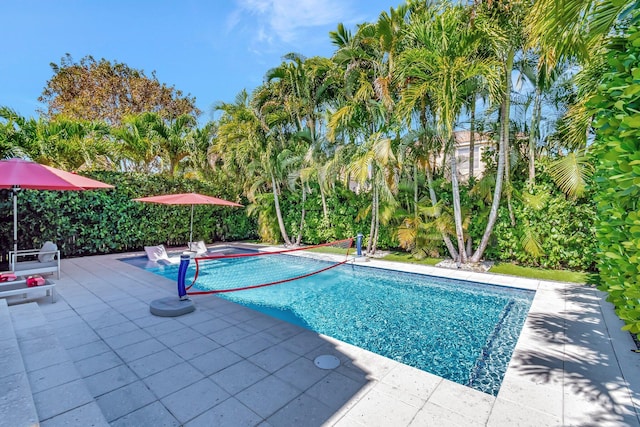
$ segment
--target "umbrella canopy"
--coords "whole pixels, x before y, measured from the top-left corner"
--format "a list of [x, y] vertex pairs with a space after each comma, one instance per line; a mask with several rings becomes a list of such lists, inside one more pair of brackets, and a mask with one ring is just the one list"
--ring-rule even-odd
[[0, 188], [13, 188], [14, 237], [14, 251], [17, 251], [17, 194], [19, 189], [56, 190], [69, 190], [76, 191], [105, 188], [113, 188], [113, 186], [96, 180], [91, 179], [34, 162], [16, 158], [6, 160], [0, 160]]
[[227, 206], [242, 207], [243, 205], [237, 203], [214, 197], [195, 193], [182, 193], [178, 194], [174, 194], [154, 196], [133, 199], [136, 201], [151, 203], [173, 205], [191, 205], [191, 212], [190, 233], [189, 242], [193, 241], [193, 205], [218, 205]]
[[0, 160], [0, 188], [15, 188], [45, 190], [83, 190], [105, 188], [113, 188], [113, 186], [95, 180], [30, 161], [17, 158], [6, 160]]

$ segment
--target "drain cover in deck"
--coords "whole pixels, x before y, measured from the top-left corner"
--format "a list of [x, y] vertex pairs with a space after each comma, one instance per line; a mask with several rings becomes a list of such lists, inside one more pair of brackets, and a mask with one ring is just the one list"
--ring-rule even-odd
[[325, 370], [333, 369], [337, 368], [340, 364], [340, 362], [338, 358], [332, 355], [322, 355], [315, 358], [314, 362], [315, 366], [321, 369], [327, 369]]

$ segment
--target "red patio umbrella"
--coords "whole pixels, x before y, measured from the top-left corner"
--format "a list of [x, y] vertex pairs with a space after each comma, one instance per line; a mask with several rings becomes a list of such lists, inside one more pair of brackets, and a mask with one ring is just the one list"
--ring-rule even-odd
[[17, 194], [20, 189], [53, 190], [77, 191], [84, 190], [104, 188], [113, 188], [113, 186], [105, 183], [34, 162], [17, 158], [6, 160], [0, 160], [0, 188], [10, 188], [13, 192], [14, 242], [14, 251], [17, 251]]
[[173, 205], [191, 205], [191, 212], [190, 233], [189, 242], [192, 242], [193, 220], [193, 209], [194, 205], [218, 205], [227, 206], [242, 207], [243, 205], [237, 203], [214, 197], [195, 193], [182, 193], [178, 194], [174, 194], [154, 196], [133, 199], [136, 201], [151, 203]]

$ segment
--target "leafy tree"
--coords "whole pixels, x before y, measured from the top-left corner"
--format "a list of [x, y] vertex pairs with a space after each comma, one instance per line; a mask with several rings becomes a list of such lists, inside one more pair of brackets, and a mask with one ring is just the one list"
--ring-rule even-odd
[[149, 78], [142, 70], [136, 70], [123, 63], [109, 61], [103, 58], [97, 62], [92, 56], [86, 56], [76, 63], [68, 53], [59, 64], [51, 63], [54, 75], [47, 83], [38, 101], [48, 104], [46, 110], [40, 112], [50, 119], [62, 116], [72, 119], [92, 121], [105, 121], [111, 125], [119, 125], [125, 116], [147, 112], [156, 112], [164, 119], [174, 120], [185, 114], [197, 117], [201, 112], [195, 107], [195, 98], [184, 94], [179, 90], [159, 82], [154, 71]]

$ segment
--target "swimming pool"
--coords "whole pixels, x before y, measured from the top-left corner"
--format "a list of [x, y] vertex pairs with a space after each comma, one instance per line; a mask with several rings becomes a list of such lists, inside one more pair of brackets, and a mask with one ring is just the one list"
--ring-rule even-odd
[[[497, 393], [534, 295], [532, 291], [515, 289], [349, 264], [313, 276], [274, 286], [224, 294], [220, 296], [281, 319], [288, 321], [459, 383], [493, 395]], [[232, 287], [228, 283], [250, 283], [269, 282], [285, 268], [300, 271], [318, 270], [326, 266], [326, 262], [289, 255], [272, 255], [259, 257], [217, 260], [201, 264], [197, 287], [202, 290]], [[147, 265], [142, 268], [177, 281], [178, 265]], [[186, 277], [189, 284], [195, 271], [192, 264]]]

